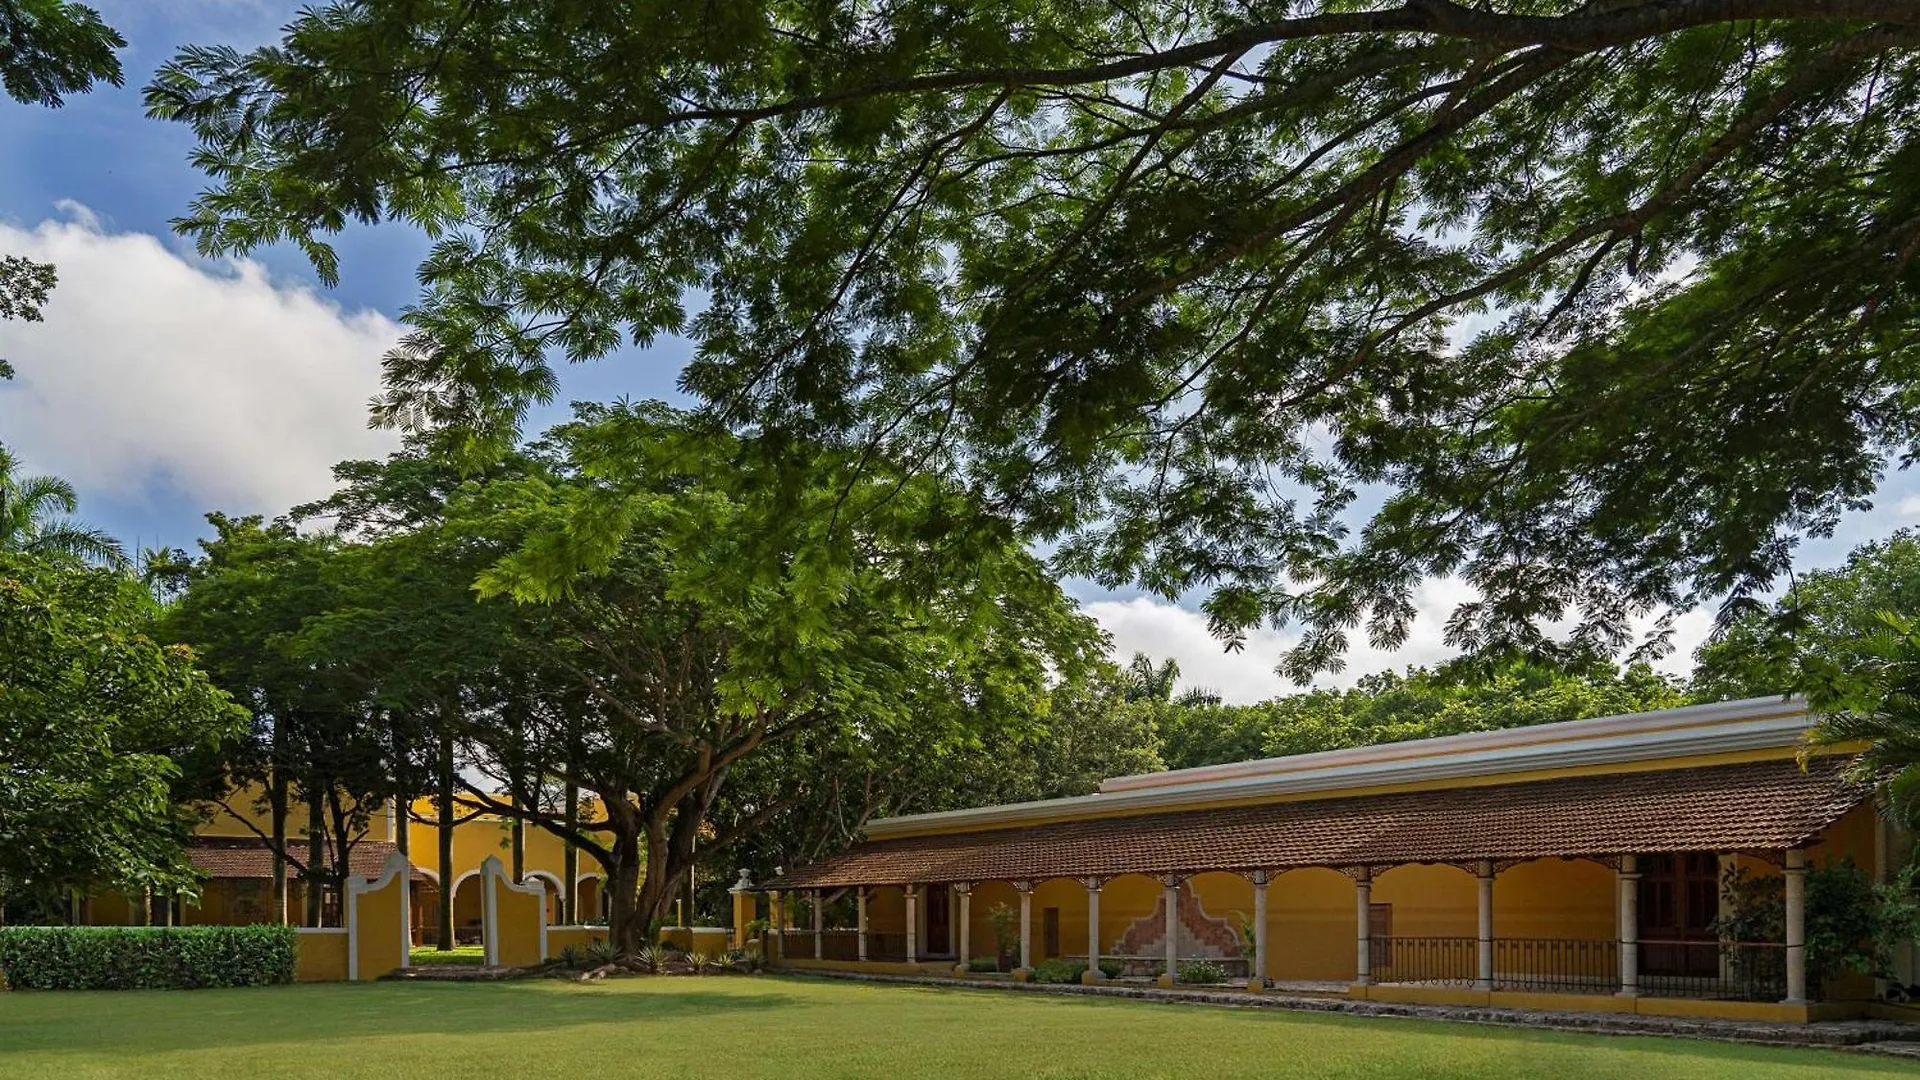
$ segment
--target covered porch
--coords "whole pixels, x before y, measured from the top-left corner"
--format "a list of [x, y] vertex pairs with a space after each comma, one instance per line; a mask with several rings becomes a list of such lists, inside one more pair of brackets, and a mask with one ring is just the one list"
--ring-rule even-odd
[[[1807, 867], [1830, 851], [1873, 851], [1880, 826], [1862, 792], [1842, 781], [1840, 760], [1776, 760], [1112, 817], [879, 840], [770, 882], [770, 958], [777, 964], [949, 973], [1029, 979], [1046, 960], [1085, 964], [1084, 981], [1150, 980], [1164, 986], [1223, 978], [1257, 990], [1275, 985], [1332, 987], [1371, 1000], [1734, 1016], [1804, 1020], [1821, 988], [1808, 986], [1805, 943]], [[1779, 932], [1765, 940], [1737, 940], [1727, 934], [1727, 876], [1776, 880], [1783, 903]]]

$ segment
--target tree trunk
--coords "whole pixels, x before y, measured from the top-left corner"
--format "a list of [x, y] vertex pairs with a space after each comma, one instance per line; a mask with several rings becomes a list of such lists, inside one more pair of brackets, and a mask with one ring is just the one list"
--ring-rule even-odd
[[325, 830], [322, 804], [316, 796], [317, 785], [310, 782], [306, 794], [308, 817], [307, 871], [304, 876], [306, 893], [305, 900], [305, 926], [318, 928], [322, 925], [324, 875], [321, 868], [325, 852]]
[[272, 843], [272, 924], [287, 925], [289, 920], [290, 895], [286, 855], [287, 841], [288, 790], [285, 778], [276, 766], [269, 784], [269, 797]]
[[[578, 925], [582, 922], [578, 910], [578, 889], [579, 851], [572, 840], [563, 840], [563, 920], [569, 924]], [[565, 814], [568, 827], [577, 827], [579, 819], [579, 791], [578, 786], [570, 783], [565, 786]]]
[[454, 878], [453, 847], [455, 774], [453, 758], [453, 741], [450, 733], [441, 737], [439, 754], [437, 842], [440, 885], [437, 917], [439, 949], [445, 950], [453, 948], [453, 900]]
[[402, 855], [410, 858], [410, 844], [409, 829], [411, 818], [410, 810], [411, 798], [404, 792], [396, 792], [392, 806], [394, 842], [396, 850]]

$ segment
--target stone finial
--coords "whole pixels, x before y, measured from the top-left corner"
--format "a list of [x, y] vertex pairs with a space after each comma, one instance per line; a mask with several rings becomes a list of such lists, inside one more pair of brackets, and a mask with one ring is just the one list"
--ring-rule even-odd
[[741, 867], [738, 871], [739, 876], [738, 880], [729, 891], [737, 893], [755, 891], [755, 886], [751, 880], [750, 869]]

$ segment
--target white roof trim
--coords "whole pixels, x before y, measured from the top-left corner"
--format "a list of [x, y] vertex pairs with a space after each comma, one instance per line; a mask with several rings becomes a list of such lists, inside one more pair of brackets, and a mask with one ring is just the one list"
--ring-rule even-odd
[[1364, 747], [1111, 779], [1092, 795], [880, 819], [866, 826], [869, 839], [953, 828], [1009, 826], [1041, 820], [1288, 795], [1338, 789], [1504, 775], [1553, 768], [1642, 762], [1677, 757], [1793, 746], [1811, 725], [1804, 700], [1769, 697]]

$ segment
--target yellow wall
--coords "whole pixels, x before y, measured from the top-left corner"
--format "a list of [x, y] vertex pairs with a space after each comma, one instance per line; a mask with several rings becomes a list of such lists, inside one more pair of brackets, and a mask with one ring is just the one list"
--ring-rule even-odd
[[504, 966], [530, 966], [542, 962], [544, 935], [543, 898], [512, 887], [504, 874], [492, 875], [483, 871], [480, 880], [492, 889], [498, 926], [498, 943], [490, 943], [494, 949], [494, 961]]
[[406, 873], [397, 873], [382, 887], [359, 893], [350, 900], [355, 906], [353, 944], [358, 969], [356, 979], [363, 981], [377, 979], [404, 965], [405, 959], [402, 929], [405, 922], [408, 879]]
[[297, 936], [296, 981], [304, 983], [343, 981], [347, 979], [348, 969], [347, 955], [348, 935], [343, 931], [316, 931], [302, 930]]
[[[213, 837], [256, 837], [273, 834], [271, 816], [261, 801], [265, 790], [260, 784], [250, 784], [236, 791], [221, 804], [215, 803], [198, 804], [206, 819], [195, 828], [198, 835]], [[367, 837], [377, 840], [392, 840], [391, 803], [383, 803], [370, 812]], [[308, 808], [304, 801], [290, 796], [286, 824], [288, 837], [307, 837]]]

